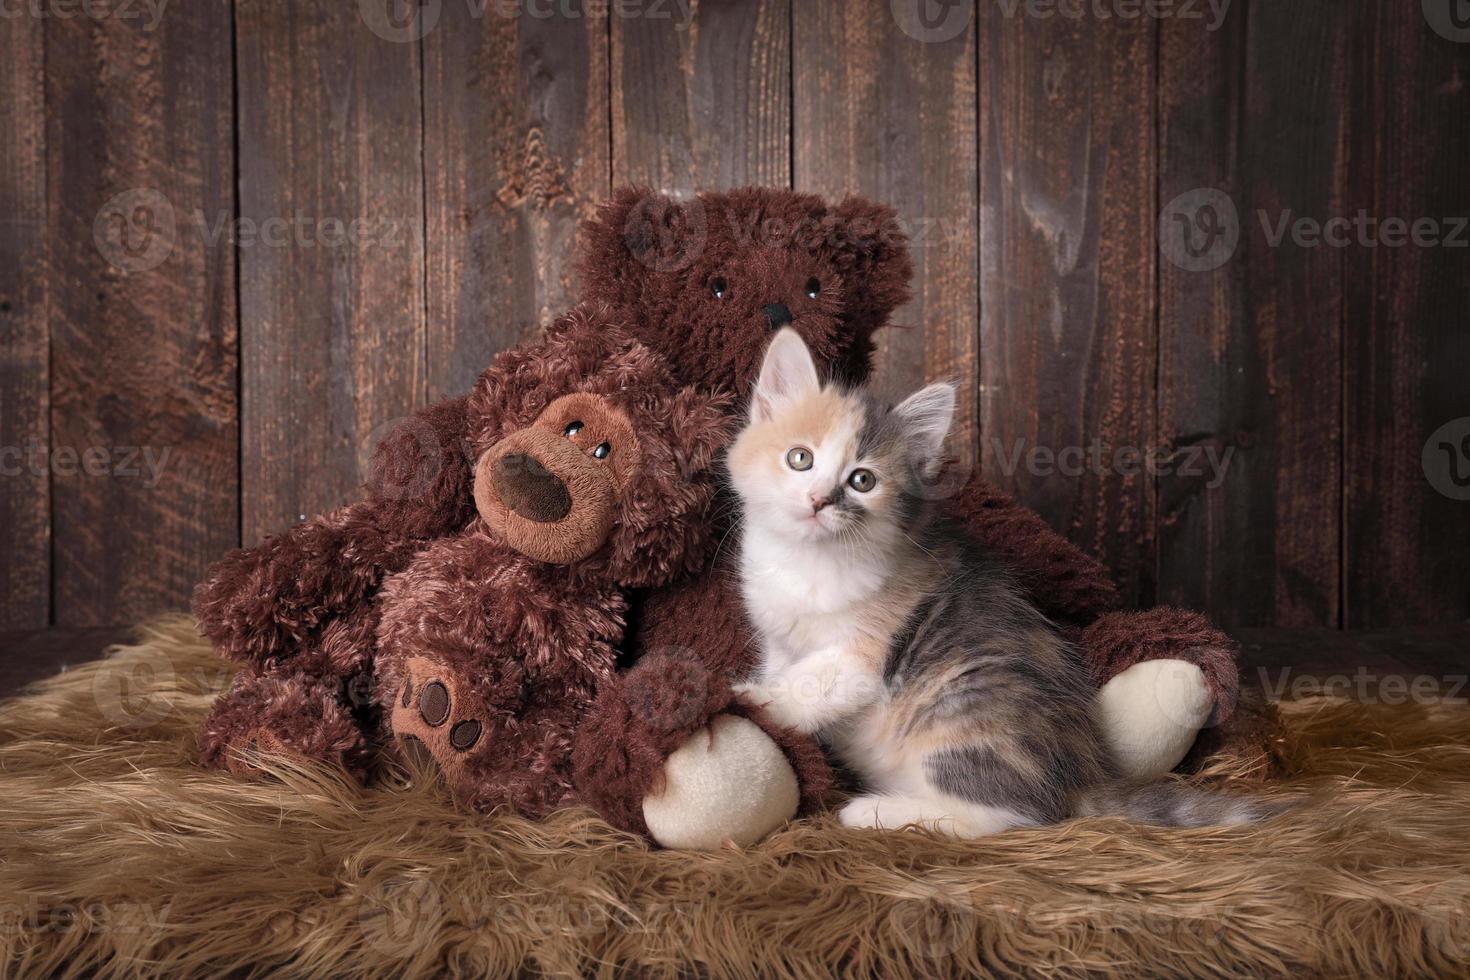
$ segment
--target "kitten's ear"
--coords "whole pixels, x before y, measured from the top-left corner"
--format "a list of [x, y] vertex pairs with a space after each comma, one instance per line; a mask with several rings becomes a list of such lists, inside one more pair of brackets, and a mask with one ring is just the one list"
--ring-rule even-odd
[[947, 382], [939, 382], [925, 387], [907, 398], [894, 409], [894, 413], [901, 419], [906, 432], [912, 441], [914, 458], [919, 461], [922, 475], [927, 479], [936, 475], [943, 462], [943, 444], [952, 422], [955, 410], [956, 394], [954, 385]]
[[766, 351], [751, 402], [751, 417], [767, 420], [772, 418], [780, 404], [815, 393], [821, 388], [816, 366], [808, 349], [799, 334], [791, 328], [783, 328], [778, 332]]

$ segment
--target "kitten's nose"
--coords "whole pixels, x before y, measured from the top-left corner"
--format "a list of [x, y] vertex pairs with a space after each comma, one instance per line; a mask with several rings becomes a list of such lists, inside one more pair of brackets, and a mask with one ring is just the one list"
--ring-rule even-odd
[[810, 500], [814, 514], [818, 513], [831, 503], [828, 498], [824, 496], [811, 495]]
[[776, 330], [791, 323], [791, 314], [789, 309], [784, 303], [772, 303], [762, 307], [772, 330]]

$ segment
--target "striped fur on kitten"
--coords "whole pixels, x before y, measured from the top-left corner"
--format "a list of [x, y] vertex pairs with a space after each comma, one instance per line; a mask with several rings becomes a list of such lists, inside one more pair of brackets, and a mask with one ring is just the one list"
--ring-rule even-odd
[[866, 392], [821, 386], [810, 354], [794, 330], [779, 332], [767, 352], [751, 403], [750, 422], [729, 451], [729, 469], [742, 505], [741, 580], [744, 599], [762, 646], [762, 667], [741, 689], [780, 722], [821, 735], [843, 763], [861, 776], [866, 793], [850, 802], [839, 815], [846, 825], [894, 827], [918, 823], [970, 837], [1087, 814], [1117, 814], [1148, 822], [1187, 826], [1250, 821], [1266, 812], [1257, 803], [1215, 795], [1174, 781], [1139, 784], [1121, 781], [1091, 716], [1095, 688], [1078, 653], [1026, 599], [1007, 573], [925, 496], [924, 481], [936, 474], [955, 402], [950, 385], [930, 385], [888, 411]]

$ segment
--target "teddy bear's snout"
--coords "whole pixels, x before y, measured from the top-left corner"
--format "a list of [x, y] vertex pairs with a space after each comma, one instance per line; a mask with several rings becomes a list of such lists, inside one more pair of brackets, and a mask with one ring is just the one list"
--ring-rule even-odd
[[492, 478], [497, 492], [505, 506], [520, 517], [539, 523], [551, 523], [563, 519], [572, 509], [572, 499], [564, 482], [528, 453], [509, 453], [500, 457], [494, 465]]

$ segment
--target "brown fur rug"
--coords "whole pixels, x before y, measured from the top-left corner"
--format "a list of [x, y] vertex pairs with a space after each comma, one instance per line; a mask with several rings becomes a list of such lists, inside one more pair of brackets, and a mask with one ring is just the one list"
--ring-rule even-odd
[[[1464, 975], [1470, 939], [1470, 710], [1445, 706], [1389, 707], [1326, 699], [1288, 703], [1276, 754], [1291, 776], [1267, 791], [1302, 796], [1306, 805], [1255, 828], [1177, 831], [1095, 819], [964, 843], [911, 831], [885, 834], [842, 830], [830, 818], [800, 822], [753, 849], [702, 855], [653, 851], [582, 812], [565, 812], [542, 824], [458, 814], [433, 781], [394, 772], [366, 791], [328, 772], [278, 768], [282, 782], [246, 783], [195, 767], [195, 731], [214, 693], [229, 677], [182, 618], [146, 627], [138, 642], [0, 704], [0, 972], [26, 976], [280, 972], [286, 975], [570, 974], [925, 975], [982, 971], [1071, 975]], [[1209, 776], [1259, 790], [1262, 759], [1222, 759]]]

